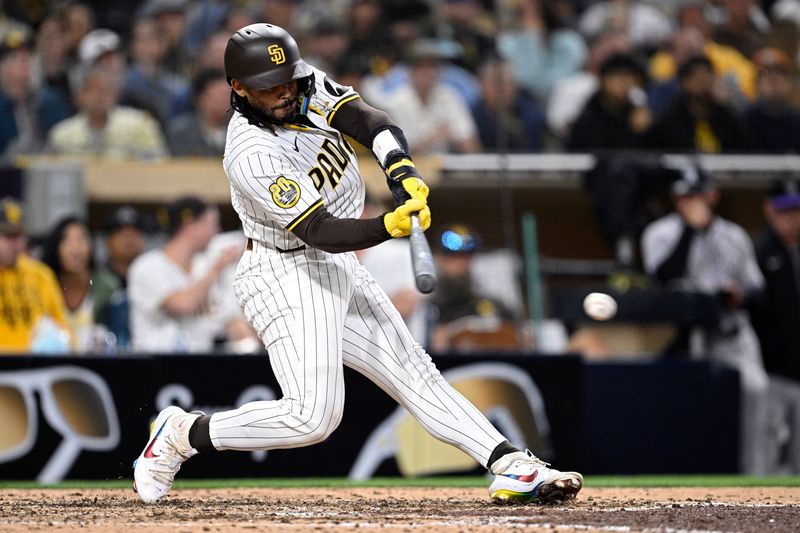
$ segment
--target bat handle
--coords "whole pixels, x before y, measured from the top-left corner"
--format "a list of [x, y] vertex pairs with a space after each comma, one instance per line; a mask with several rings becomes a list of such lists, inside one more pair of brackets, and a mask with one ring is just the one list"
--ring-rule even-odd
[[424, 294], [428, 294], [434, 290], [437, 283], [436, 273], [431, 251], [423, 232], [417, 213], [411, 216], [411, 228], [410, 241], [413, 267], [416, 285], [419, 291]]

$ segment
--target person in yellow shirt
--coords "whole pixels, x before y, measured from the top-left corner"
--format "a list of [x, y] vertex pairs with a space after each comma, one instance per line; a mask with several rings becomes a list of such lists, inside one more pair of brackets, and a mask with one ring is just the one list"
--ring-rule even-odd
[[0, 354], [26, 353], [30, 350], [34, 331], [41, 318], [48, 317], [61, 327], [67, 329], [65, 308], [61, 291], [50, 268], [25, 254], [25, 240], [22, 224], [22, 210], [20, 204], [9, 198], [2, 198], [0, 202]]

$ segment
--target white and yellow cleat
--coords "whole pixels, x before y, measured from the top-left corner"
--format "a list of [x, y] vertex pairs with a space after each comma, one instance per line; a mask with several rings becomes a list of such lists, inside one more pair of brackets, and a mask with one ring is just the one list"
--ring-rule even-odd
[[542, 462], [529, 451], [524, 452], [516, 452], [507, 454], [496, 461], [491, 467], [491, 471], [495, 474], [495, 478], [489, 488], [490, 497], [494, 503], [507, 504], [550, 503], [562, 502], [575, 498], [583, 485], [583, 476], [576, 472], [563, 472], [550, 468], [548, 463]]
[[184, 462], [199, 452], [189, 444], [188, 434], [191, 426], [202, 413], [187, 413], [179, 407], [171, 406], [161, 411], [151, 426], [149, 440], [142, 453], [134, 462], [134, 490], [144, 503], [154, 503], [166, 496], [172, 486], [175, 476]]

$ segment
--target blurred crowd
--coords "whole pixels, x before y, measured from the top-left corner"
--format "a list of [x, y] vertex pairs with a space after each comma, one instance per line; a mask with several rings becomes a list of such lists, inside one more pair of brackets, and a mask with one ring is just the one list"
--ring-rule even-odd
[[244, 353], [262, 350], [262, 345], [242, 315], [232, 289], [235, 266], [244, 251], [244, 238], [240, 231], [221, 233], [218, 207], [195, 197], [182, 197], [158, 210], [156, 218], [149, 216], [130, 206], [121, 206], [111, 213], [99, 233], [93, 234], [85, 220], [76, 216], [67, 216], [58, 221], [43, 239], [27, 239], [24, 231], [22, 206], [10, 197], [0, 200], [0, 353], [26, 353], [114, 355], [133, 351], [143, 353], [210, 353], [216, 351]]
[[230, 109], [230, 92], [223, 73], [223, 56], [228, 37], [244, 24], [265, 21], [285, 27], [298, 39], [304, 58], [341, 83], [354, 86], [368, 102], [389, 112], [405, 131], [414, 152], [536, 151], [643, 149], [679, 152], [797, 152], [800, 147], [800, 93], [797, 82], [800, 35], [800, 0], [411, 0], [237, 0], [160, 0], [97, 2], [3, 0], [0, 21], [0, 161], [10, 162], [20, 155], [40, 153], [146, 159], [174, 156], [221, 156]]

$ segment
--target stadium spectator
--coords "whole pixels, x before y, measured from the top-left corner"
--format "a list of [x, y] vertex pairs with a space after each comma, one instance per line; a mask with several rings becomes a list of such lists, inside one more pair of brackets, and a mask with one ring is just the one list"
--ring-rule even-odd
[[544, 104], [556, 83], [580, 71], [586, 61], [588, 53], [586, 43], [580, 34], [568, 28], [558, 8], [565, 3], [560, 0], [545, 1], [541, 0], [522, 0], [518, 14], [514, 19], [520, 26], [511, 30], [501, 32], [498, 36], [497, 45], [499, 53], [511, 64], [517, 84]]
[[575, 151], [592, 151], [633, 149], [645, 147], [646, 135], [652, 123], [652, 116], [647, 104], [646, 92], [647, 78], [644, 68], [634, 56], [623, 53], [610, 56], [601, 66], [599, 87], [595, 93], [588, 101], [571, 129], [568, 145], [569, 149]]
[[670, 80], [676, 76], [680, 66], [692, 57], [702, 54], [710, 60], [716, 76], [722, 83], [718, 84], [717, 91], [728, 104], [737, 105], [746, 100], [752, 100], [755, 96], [755, 69], [747, 57], [734, 48], [714, 41], [712, 37], [713, 28], [706, 16], [705, 1], [691, 1], [680, 6], [677, 16], [680, 31], [673, 36], [671, 49], [658, 52], [652, 57], [650, 71], [655, 81], [660, 82]]
[[0, 162], [8, 162], [18, 155], [39, 153], [44, 147], [47, 133], [53, 125], [71, 114], [71, 108], [62, 93], [45, 86], [36, 90], [31, 83], [31, 61], [29, 36], [22, 32], [12, 32], [0, 37]]
[[91, 233], [86, 223], [77, 217], [69, 216], [59, 221], [53, 228], [45, 240], [42, 259], [54, 272], [61, 288], [67, 312], [66, 317], [73, 335], [72, 349], [79, 352], [93, 351], [96, 347], [95, 342], [96, 324], [100, 324], [104, 319], [113, 293], [119, 289], [119, 283], [115, 276], [101, 274], [96, 269]]
[[130, 49], [131, 64], [125, 74], [120, 99], [120, 103], [148, 111], [165, 128], [170, 119], [190, 110], [190, 91], [187, 83], [182, 77], [168, 70], [164, 64], [167, 42], [165, 36], [154, 21], [150, 19], [139, 19], [133, 27]]
[[193, 262], [197, 255], [206, 250], [212, 238], [219, 233], [219, 213], [216, 207], [193, 197], [184, 197], [173, 202], [167, 209], [168, 240], [164, 246], [145, 253], [138, 257], [130, 267], [128, 293], [131, 309], [132, 348], [137, 351], [170, 353], [191, 352], [209, 352], [213, 349], [215, 338], [221, 336], [244, 320], [242, 316], [220, 316], [216, 314], [215, 303], [208, 298], [211, 289], [224, 269], [239, 259], [243, 250], [239, 247], [226, 248], [206, 271], [193, 270]]
[[754, 319], [761, 342], [765, 366], [769, 372], [800, 382], [800, 328], [797, 321], [800, 316], [800, 179], [782, 178], [772, 183], [763, 207], [768, 227], [755, 239], [755, 248], [759, 266], [766, 282], [765, 298]]
[[478, 129], [483, 150], [490, 151], [537, 152], [542, 150], [544, 122], [544, 114], [536, 102], [518, 89], [509, 65], [500, 60], [489, 60], [480, 68], [481, 98], [472, 108], [472, 114]]
[[76, 102], [79, 110], [78, 114], [55, 125], [49, 133], [49, 148], [56, 154], [70, 156], [98, 156], [112, 158], [151, 159], [166, 156], [166, 146], [157, 122], [145, 112], [118, 105], [119, 81], [113, 74], [101, 67], [94, 67], [86, 72], [78, 83]]
[[335, 67], [342, 57], [348, 57], [345, 52], [349, 45], [350, 40], [346, 28], [334, 20], [322, 20], [313, 27], [305, 40], [305, 47], [304, 56], [308, 63], [326, 72], [335, 72]]
[[43, 318], [49, 319], [62, 328], [65, 344], [69, 343], [68, 326], [62, 293], [51, 269], [43, 263], [28, 256], [25, 252], [26, 242], [23, 229], [22, 218], [23, 214], [20, 204], [10, 198], [2, 198], [0, 202], [0, 353], [22, 353], [30, 351], [37, 340], [35, 334], [38, 325], [43, 322]]
[[715, 80], [712, 63], [706, 56], [695, 56], [682, 65], [678, 73], [680, 92], [676, 99], [663, 113], [652, 128], [650, 143], [653, 148], [669, 151], [693, 151], [711, 153], [738, 151], [744, 148], [744, 138], [743, 123], [731, 108], [720, 102], [715, 92]]
[[79, 2], [75, 2], [66, 4], [57, 12], [61, 20], [66, 36], [66, 45], [67, 55], [71, 65], [77, 64], [79, 60], [79, 47], [82, 40], [95, 26], [95, 18], [93, 10], [89, 5]]
[[757, 91], [757, 101], [747, 109], [747, 148], [757, 152], [789, 152], [800, 153], [800, 111], [792, 104], [791, 100], [794, 77], [791, 71], [791, 62], [785, 53], [775, 48], [763, 48], [754, 57], [754, 62], [758, 68]]
[[115, 209], [105, 222], [103, 229], [107, 260], [101, 269], [106, 271], [116, 278], [122, 288], [126, 288], [128, 284], [128, 275], [131, 263], [144, 251], [146, 235], [151, 229], [145, 216], [133, 207], [127, 205]]
[[800, 315], [800, 180], [786, 177], [772, 182], [764, 203], [764, 212], [768, 227], [755, 240], [756, 255], [766, 283], [765, 296], [754, 309], [754, 324], [760, 340], [766, 369], [770, 374], [771, 421], [779, 427], [778, 433], [782, 436], [781, 449], [771, 455], [770, 472], [787, 473], [800, 473], [800, 330], [796, 321]]
[[709, 2], [705, 9], [711, 13], [710, 18], [718, 22], [713, 27], [714, 40], [719, 43], [736, 49], [746, 57], [751, 57], [764, 43], [770, 28], [770, 20], [760, 8], [758, 0], [725, 0], [720, 2]]
[[34, 53], [33, 53], [31, 70], [33, 87], [42, 88], [57, 92], [65, 103], [71, 107], [71, 91], [67, 59], [66, 35], [59, 19], [52, 15], [46, 17], [41, 23], [36, 32]]
[[600, 67], [611, 55], [631, 51], [626, 35], [619, 32], [606, 32], [595, 39], [590, 45], [588, 58], [583, 70], [561, 80], [555, 85], [547, 102], [547, 124], [559, 140], [566, 141], [569, 136], [572, 126], [589, 99], [597, 91], [599, 80]]
[[131, 206], [122, 206], [114, 211], [106, 221], [103, 228], [106, 257], [106, 262], [98, 269], [98, 276], [116, 279], [120, 288], [112, 293], [105, 313], [99, 319], [116, 337], [118, 347], [129, 347], [131, 337], [130, 333], [129, 300], [127, 295], [128, 275], [132, 262], [144, 251], [146, 234], [151, 230], [146, 217]]
[[[714, 210], [719, 198], [719, 192], [711, 175], [696, 167], [687, 167], [672, 188], [675, 211], [647, 225], [642, 236], [641, 246], [642, 258], [646, 272], [666, 289], [698, 292], [718, 296], [721, 305], [720, 318], [716, 326], [703, 330], [705, 348], [703, 352], [708, 358], [739, 370], [742, 386], [740, 466], [743, 472], [762, 475], [767, 467], [766, 451], [769, 447], [767, 425], [767, 399], [768, 379], [762, 360], [758, 341], [745, 308], [763, 291], [764, 283], [749, 236], [741, 227], [715, 214]], [[689, 335], [680, 338], [688, 344]]]
[[[142, 6], [138, 14], [140, 22], [144, 20], [150, 20], [154, 25], [154, 30], [162, 41], [158, 44], [163, 47], [159, 60], [159, 65], [167, 71], [177, 75], [186, 75], [190, 62], [184, 46], [186, 26], [186, 10], [189, 6], [188, 0], [147, 0]], [[137, 23], [134, 27], [134, 40], [143, 36], [135, 36]], [[150, 44], [155, 47], [155, 42]]]
[[410, 56], [410, 83], [397, 89], [385, 98], [382, 104], [403, 130], [412, 152], [420, 155], [452, 151], [465, 153], [474, 152], [480, 149], [476, 126], [466, 104], [459, 95], [440, 81], [440, 64], [443, 59], [442, 55], [435, 43], [428, 41], [421, 41], [415, 44]]
[[343, 56], [357, 59], [370, 66], [374, 74], [380, 75], [385, 73], [391, 64], [398, 60], [403, 51], [395, 46], [390, 32], [386, 30], [385, 20], [382, 3], [377, 0], [354, 0], [351, 4], [349, 11], [346, 15], [345, 23], [349, 33], [349, 44]]
[[[430, 343], [431, 349], [437, 352], [480, 349], [485, 348], [519, 348], [521, 337], [516, 325], [514, 312], [492, 293], [479, 286], [475, 278], [475, 252], [481, 247], [480, 238], [474, 230], [462, 224], [455, 224], [445, 228], [435, 244], [435, 259], [439, 283], [431, 298], [432, 312], [432, 321]], [[495, 268], [491, 285], [495, 289], [515, 282], [504, 278], [503, 271]]]
[[168, 124], [167, 134], [171, 155], [180, 157], [189, 156], [222, 157], [224, 148], [228, 121], [231, 115], [230, 100], [230, 87], [227, 82], [223, 71], [218, 69], [201, 70], [195, 77], [192, 86], [194, 105], [194, 112], [179, 116]]
[[661, 115], [673, 102], [680, 93], [680, 86], [676, 75], [677, 65], [683, 64], [688, 60], [703, 53], [704, 39], [700, 31], [693, 27], [687, 26], [677, 31], [671, 38], [668, 46], [663, 50], [653, 55], [648, 66], [651, 79], [651, 86], [648, 92], [649, 100], [649, 106], [655, 115]]

